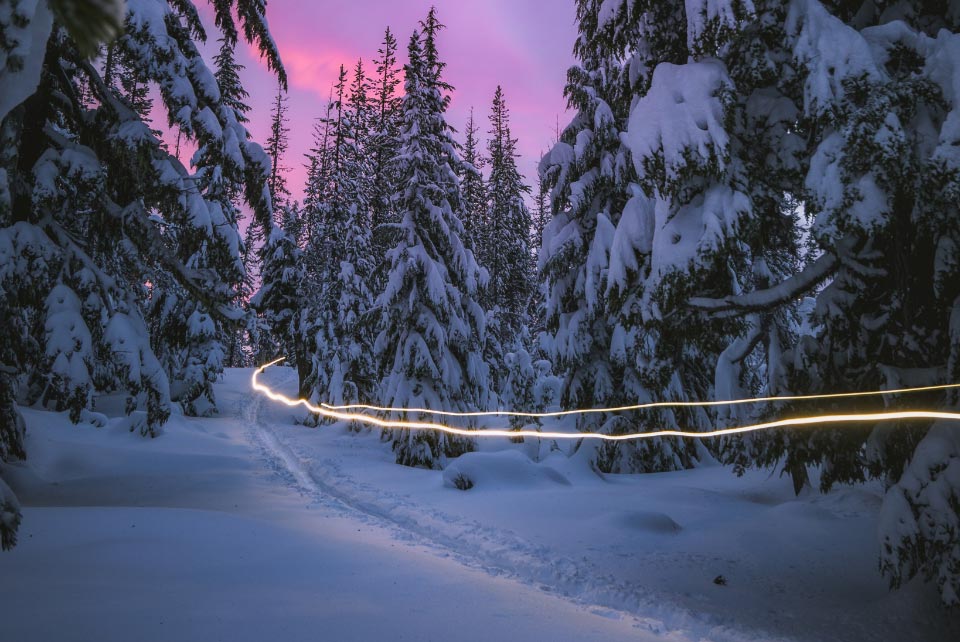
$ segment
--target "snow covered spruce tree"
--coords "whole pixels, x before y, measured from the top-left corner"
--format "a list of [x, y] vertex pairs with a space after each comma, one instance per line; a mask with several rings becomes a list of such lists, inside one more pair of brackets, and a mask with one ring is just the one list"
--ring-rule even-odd
[[[767, 19], [744, 29], [746, 8], [735, 2], [726, 8], [696, 3], [660, 7], [655, 11], [625, 5], [600, 17], [600, 27], [625, 53], [631, 74], [622, 80], [625, 90], [635, 97], [625, 136], [636, 174], [634, 190], [613, 236], [609, 280], [611, 301], [627, 332], [628, 360], [644, 364], [639, 373], [652, 389], [668, 391], [681, 385], [689, 399], [737, 398], [759, 393], [775, 394], [783, 390], [782, 351], [795, 339], [796, 311], [792, 299], [778, 309], [737, 318], [726, 315], [705, 315], [687, 305], [690, 296], [710, 296], [765, 288], [793, 273], [797, 264], [799, 231], [797, 199], [803, 178], [797, 167], [803, 139], [792, 131], [796, 111], [779, 88], [786, 61], [769, 51], [778, 44], [775, 23], [785, 6], [775, 3], [763, 6]], [[743, 467], [752, 439], [721, 444], [725, 458]], [[722, 425], [742, 423], [746, 406], [719, 407], [715, 420]], [[704, 428], [711, 418], [701, 411], [676, 413], [675, 425]]]
[[[464, 230], [458, 215], [463, 205], [456, 171], [460, 162], [455, 141], [444, 117], [445, 105], [435, 40], [439, 25], [432, 10], [425, 25], [423, 44], [417, 32], [410, 38], [399, 152], [396, 159], [400, 190], [393, 201], [399, 216], [395, 232], [397, 244], [386, 253], [389, 266], [385, 289], [379, 294], [375, 306], [380, 312], [380, 330], [375, 346], [382, 374], [381, 405], [446, 410], [473, 410], [486, 399], [486, 368], [480, 353], [485, 314], [476, 299], [481, 274], [471, 250], [463, 245]], [[398, 464], [437, 468], [447, 459], [472, 448], [470, 440], [431, 432], [395, 431], [392, 437]]]
[[282, 83], [278, 87], [277, 93], [271, 112], [271, 133], [267, 140], [265, 150], [270, 160], [271, 166], [268, 186], [271, 198], [279, 213], [279, 206], [289, 203], [291, 195], [286, 178], [289, 168], [284, 165], [284, 158], [289, 146], [289, 123], [287, 99], [285, 88]]
[[393, 161], [397, 152], [399, 130], [402, 122], [401, 101], [398, 90], [401, 82], [401, 70], [396, 60], [397, 42], [389, 27], [385, 30], [384, 39], [374, 62], [375, 74], [371, 84], [372, 95], [371, 99], [370, 138], [367, 144], [367, 154], [372, 164], [371, 226], [372, 234], [371, 246], [376, 267], [385, 263], [385, 251], [393, 245], [390, 228], [383, 225], [397, 221], [392, 198], [397, 186], [396, 165]]
[[260, 288], [250, 301], [250, 305], [261, 317], [263, 330], [271, 335], [272, 343], [262, 342], [258, 359], [263, 362], [283, 355], [297, 369], [300, 395], [304, 396], [308, 393], [307, 382], [310, 372], [312, 351], [308, 343], [303, 295], [305, 272], [303, 253], [297, 244], [296, 235], [300, 225], [300, 213], [295, 204], [280, 206], [281, 224], [273, 226], [262, 252], [262, 280]]
[[[263, 246], [252, 251], [259, 260], [261, 289], [277, 283], [289, 282], [293, 277], [289, 274], [266, 272], [267, 252], [277, 254], [278, 248], [268, 246], [273, 227], [280, 226], [296, 247], [300, 247], [306, 213], [292, 200], [286, 176], [290, 169], [285, 164], [285, 155], [289, 146], [289, 118], [285, 88], [280, 84], [271, 109], [270, 131], [265, 150], [270, 162], [270, 172], [267, 184], [274, 214], [271, 226], [249, 226], [248, 241], [255, 246], [262, 240]], [[300, 318], [303, 306], [282, 295], [265, 302], [256, 296], [251, 301], [259, 301], [252, 308], [259, 314], [250, 321], [254, 361], [258, 364], [285, 355], [298, 372], [301, 392], [307, 388], [305, 379], [310, 369], [308, 351], [301, 347], [307, 345], [305, 333], [307, 329]], [[279, 267], [283, 264], [275, 257], [272, 264]], [[291, 335], [295, 327], [303, 336]], [[287, 285], [280, 285], [278, 290], [286, 292]], [[284, 244], [283, 238], [277, 238], [278, 243]], [[304, 266], [297, 266], [296, 270], [302, 270]], [[282, 249], [280, 253], [289, 258]]]
[[[240, 74], [245, 67], [235, 60], [235, 50], [237, 43], [221, 36], [219, 50], [213, 60], [215, 67], [214, 75], [221, 93], [221, 101], [225, 107], [233, 110], [235, 118], [240, 124], [248, 122], [247, 114], [250, 110], [250, 106], [244, 102], [249, 98], [249, 94], [241, 83]], [[247, 318], [245, 323], [222, 328], [222, 341], [226, 350], [225, 365], [229, 367], [242, 367], [251, 365], [250, 355], [251, 337], [255, 323], [255, 315], [247, 310]], [[255, 255], [256, 239], [264, 239], [264, 233], [255, 217], [248, 221], [241, 253], [243, 268], [243, 275], [238, 288], [240, 302], [247, 302], [254, 292], [255, 277], [257, 273]], [[234, 216], [239, 223], [243, 219], [239, 206], [243, 198], [241, 185], [229, 184], [224, 186], [230, 189], [229, 202], [235, 209]]]
[[474, 251], [477, 261], [485, 267], [486, 248], [482, 245], [485, 238], [484, 231], [487, 212], [487, 188], [481, 172], [486, 160], [480, 153], [479, 128], [475, 122], [473, 109], [471, 108], [470, 115], [466, 125], [466, 133], [463, 149], [463, 173], [460, 179], [463, 199], [463, 213], [462, 220], [466, 233], [465, 240]]
[[509, 114], [502, 88], [498, 86], [492, 104], [488, 146], [490, 173], [487, 188], [489, 196], [485, 227], [483, 231], [484, 243], [489, 249], [485, 266], [489, 272], [490, 278], [486, 292], [487, 308], [497, 308], [502, 319], [500, 325], [504, 338], [514, 338], [526, 323], [526, 313], [532, 288], [531, 276], [529, 270], [530, 252], [528, 244], [532, 218], [523, 199], [529, 192], [517, 168], [516, 140], [512, 137], [509, 124]]
[[[196, 47], [206, 35], [193, 3], [131, 1], [127, 5], [124, 31], [111, 46], [140, 81], [155, 86], [171, 124], [193, 139], [198, 150], [193, 174], [174, 157], [129, 101], [124, 88], [113, 89], [88, 57], [95, 54], [97, 34], [115, 33], [122, 18], [122, 4], [95, 2], [14, 3], [0, 24], [4, 53], [0, 81], [0, 227], [0, 322], [11, 332], [3, 347], [2, 410], [4, 456], [23, 455], [22, 446], [10, 447], [23, 431], [11, 399], [68, 411], [72, 420], [100, 421], [92, 412], [97, 392], [126, 390], [128, 411], [142, 413], [134, 423], [146, 434], [156, 434], [178, 399], [186, 408], [208, 389], [192, 385], [195, 363], [206, 372], [218, 367], [210, 324], [232, 324], [241, 316], [235, 305], [240, 245], [233, 211], [224, 200], [231, 186], [243, 186], [244, 198], [259, 218], [270, 218], [270, 202], [263, 189], [269, 162], [224, 102], [216, 81]], [[214, 3], [217, 24], [228, 39], [237, 39], [236, 11], [248, 36], [284, 76], [258, 0]], [[181, 301], [191, 301], [198, 316], [175, 331], [151, 332], [151, 314], [167, 285]], [[211, 362], [201, 351], [208, 349], [215, 355]], [[4, 529], [12, 523], [5, 508]]]
[[[553, 218], [545, 229], [538, 264], [545, 280], [544, 331], [541, 342], [559, 374], [563, 372], [562, 402], [565, 407], [615, 406], [653, 400], [683, 400], [705, 398], [712, 382], [702, 367], [711, 358], [687, 343], [707, 328], [687, 326], [678, 336], [664, 338], [657, 325], [659, 314], [646, 280], [651, 271], [651, 253], [654, 224], [653, 213], [623, 138], [631, 106], [649, 86], [649, 75], [661, 57], [686, 56], [671, 40], [684, 37], [685, 27], [671, 16], [675, 4], [655, 4], [656, 17], [644, 15], [638, 2], [577, 1], [579, 33], [574, 50], [581, 63], [568, 71], [567, 98], [576, 115], [541, 162], [540, 173], [551, 195]], [[691, 466], [706, 454], [698, 444], [669, 438], [636, 442], [603, 442], [589, 458], [602, 470], [616, 472], [668, 470]], [[634, 431], [644, 426], [698, 428], [710, 425], [706, 412], [665, 410], [643, 414], [591, 414], [578, 419], [578, 428], [612, 433]], [[641, 42], [641, 25], [648, 31]]]
[[376, 373], [372, 356], [373, 330], [369, 312], [373, 300], [368, 286], [372, 272], [370, 215], [374, 192], [371, 180], [371, 158], [364, 147], [370, 135], [367, 126], [370, 114], [366, 96], [366, 80], [361, 63], [357, 64], [347, 97], [347, 70], [341, 66], [334, 105], [336, 112], [328, 161], [329, 170], [319, 208], [322, 234], [312, 234], [309, 251], [322, 256], [319, 273], [312, 274], [311, 334], [315, 343], [313, 354], [312, 395], [315, 400], [338, 405], [368, 401], [374, 398]]
[[[627, 136], [643, 194], [634, 227], [623, 217], [616, 233], [637, 249], [627, 266], [649, 246], [651, 261], [642, 301], [663, 339], [684, 319], [718, 342], [713, 347], [681, 334], [684, 345], [697, 345], [704, 361], [717, 363], [714, 394], [720, 399], [752, 393], [814, 393], [887, 388], [957, 380], [960, 349], [960, 262], [957, 257], [960, 172], [957, 119], [960, 113], [958, 19], [957, 13], [920, 2], [853, 5], [797, 0], [787, 3], [688, 3], [652, 21], [629, 3], [617, 4], [609, 22], [635, 42], [639, 99], [634, 103]], [[740, 466], [782, 464], [798, 489], [808, 482], [807, 467], [820, 466], [820, 488], [879, 476], [889, 485], [881, 517], [881, 568], [895, 586], [918, 574], [938, 582], [945, 604], [960, 604], [960, 447], [947, 426], [912, 423], [789, 429], [729, 445], [724, 454]], [[850, 399], [766, 409], [768, 416], [851, 409]], [[857, 411], [907, 406], [909, 400], [892, 397], [856, 401]], [[796, 301], [805, 295], [813, 298], [809, 330], [798, 332]], [[809, 236], [811, 248], [802, 261], [797, 243], [802, 232]], [[746, 416], [721, 409], [721, 421], [738, 423]], [[945, 395], [926, 399], [936, 405], [955, 405], [956, 399]], [[619, 283], [623, 269], [611, 267], [611, 283]], [[680, 25], [660, 33], [659, 25]]]
[[551, 216], [549, 191], [542, 177], [538, 176], [538, 183], [533, 211], [531, 212], [530, 247], [530, 269], [532, 288], [528, 310], [531, 331], [535, 334], [542, 331], [544, 302], [543, 291], [543, 284], [540, 279], [538, 268], [544, 233]]

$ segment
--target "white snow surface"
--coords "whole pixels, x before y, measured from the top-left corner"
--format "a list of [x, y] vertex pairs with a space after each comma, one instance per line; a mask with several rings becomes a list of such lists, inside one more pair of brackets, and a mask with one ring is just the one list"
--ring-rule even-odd
[[[0, 620], [8, 640], [378, 640], [599, 640], [670, 641], [959, 639], [960, 624], [938, 609], [935, 588], [915, 581], [891, 593], [877, 572], [876, 531], [881, 494], [880, 485], [843, 486], [830, 493], [793, 496], [788, 479], [755, 471], [740, 479], [719, 465], [665, 474], [604, 476], [548, 443], [481, 442], [479, 451], [452, 461], [445, 472], [402, 468], [376, 432], [350, 433], [340, 424], [316, 430], [293, 423], [298, 413], [249, 393], [250, 370], [229, 370], [216, 390], [222, 416], [200, 419], [173, 416], [159, 438], [149, 440], [128, 431], [134, 419], [122, 417], [122, 397], [100, 397], [96, 409], [108, 416], [104, 426], [70, 425], [65, 415], [26, 409], [28, 462], [5, 466], [4, 474], [24, 507], [18, 547], [0, 556]], [[271, 368], [262, 380], [292, 395], [297, 379], [289, 368]], [[473, 487], [463, 492], [450, 482], [458, 473], [471, 479]]]

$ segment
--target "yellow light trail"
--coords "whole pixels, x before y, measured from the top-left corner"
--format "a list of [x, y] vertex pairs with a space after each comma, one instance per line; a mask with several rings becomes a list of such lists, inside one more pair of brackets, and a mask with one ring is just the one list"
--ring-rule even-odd
[[[364, 404], [334, 405], [320, 403], [325, 409], [338, 411], [351, 410], [364, 410], [380, 412], [413, 413], [428, 413], [439, 416], [462, 417], [488, 417], [493, 416], [539, 418], [545, 418], [594, 413], [611, 413], [667, 407], [711, 407], [772, 402], [817, 400], [916, 393], [960, 388], [960, 383], [953, 383], [919, 387], [855, 392], [747, 398], [743, 399], [711, 401], [672, 401], [654, 402], [606, 408], [593, 408], [557, 411], [539, 412], [504, 411], [480, 411], [462, 412], [415, 408], [382, 407]], [[269, 366], [283, 360], [282, 358], [266, 366]]]
[[[290, 407], [301, 406], [324, 417], [346, 421], [354, 421], [386, 429], [419, 430], [430, 430], [454, 435], [477, 437], [533, 437], [551, 439], [596, 439], [608, 441], [623, 441], [672, 436], [700, 439], [753, 432], [788, 426], [804, 426], [831, 423], [857, 423], [896, 420], [938, 419], [960, 421], [960, 413], [919, 410], [910, 410], [886, 412], [818, 415], [790, 418], [748, 425], [701, 432], [678, 430], [660, 430], [647, 432], [612, 435], [594, 432], [563, 432], [553, 431], [490, 429], [478, 430], [458, 428], [432, 422], [421, 421], [389, 420], [354, 412], [347, 412], [329, 407], [315, 405], [304, 399], [294, 399], [274, 391], [258, 381], [258, 376], [267, 368], [283, 360], [281, 358], [257, 368], [251, 378], [252, 389]], [[429, 409], [421, 412], [459, 416], [479, 416], [472, 413], [440, 413]], [[682, 402], [686, 405], [721, 405], [716, 402]], [[945, 388], [941, 386], [907, 389], [902, 391], [916, 391]], [[865, 393], [842, 393], [843, 396], [864, 396], [879, 393], [869, 392]], [[810, 396], [797, 396], [793, 399], [824, 398], [823, 394]], [[618, 409], [589, 409], [593, 412], [614, 411]], [[566, 415], [586, 411], [565, 411]], [[762, 401], [767, 399], [754, 399], [738, 401]], [[365, 406], [366, 409], [389, 410]], [[421, 411], [404, 409], [405, 413]], [[663, 402], [667, 405], [678, 405], [671, 402]], [[960, 387], [954, 383], [947, 387]]]

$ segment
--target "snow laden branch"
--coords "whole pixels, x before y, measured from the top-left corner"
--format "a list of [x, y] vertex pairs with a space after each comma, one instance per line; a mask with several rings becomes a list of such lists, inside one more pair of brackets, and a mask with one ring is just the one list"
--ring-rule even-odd
[[837, 268], [840, 262], [834, 254], [825, 253], [801, 272], [772, 287], [739, 295], [732, 295], [720, 298], [692, 297], [687, 304], [693, 308], [710, 312], [723, 312], [734, 311], [738, 313], [745, 313], [769, 310], [798, 297], [813, 289], [819, 283], [830, 276]]
[[[202, 271], [187, 267], [167, 245], [156, 226], [151, 222], [149, 214], [141, 201], [134, 201], [123, 207], [104, 194], [102, 198], [102, 205], [106, 214], [119, 224], [125, 235], [143, 256], [163, 266], [176, 279], [177, 283], [208, 310], [211, 316], [228, 326], [234, 326], [241, 322], [243, 315], [242, 311], [231, 305], [230, 300], [235, 297], [233, 293], [213, 290], [207, 285], [209, 279], [204, 279]], [[72, 149], [82, 154], [89, 153], [89, 149], [70, 140], [48, 125], [44, 131], [54, 144], [63, 149]]]

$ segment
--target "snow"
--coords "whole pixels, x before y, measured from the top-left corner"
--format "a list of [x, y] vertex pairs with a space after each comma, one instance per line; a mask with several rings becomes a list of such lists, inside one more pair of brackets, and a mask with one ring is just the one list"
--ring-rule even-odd
[[[7, 10], [0, 16], [0, 30], [4, 33], [5, 41], [0, 49], [0, 85], [4, 88], [0, 94], [0, 123], [6, 118], [7, 114], [34, 93], [40, 82], [46, 47], [53, 21], [52, 13], [45, 0], [21, 0], [17, 6], [13, 15]], [[15, 71], [17, 66], [12, 59], [16, 59], [23, 65]]]
[[625, 0], [603, 0], [601, 5], [597, 14], [597, 23], [598, 29], [603, 29], [613, 20], [621, 9]]
[[844, 81], [861, 76], [874, 80], [883, 77], [873, 58], [869, 45], [859, 32], [831, 14], [818, 0], [793, 0], [788, 11], [785, 27], [792, 46], [795, 59], [808, 70], [804, 88], [804, 111], [809, 114], [821, 115], [832, 110], [842, 102], [845, 94]]
[[[663, 474], [603, 476], [546, 442], [482, 442], [480, 451], [459, 457], [444, 471], [400, 468], [377, 432], [348, 433], [341, 424], [317, 430], [294, 424], [292, 411], [248, 394], [249, 370], [229, 370], [215, 391], [224, 415], [200, 420], [174, 415], [158, 439], [144, 439], [129, 430], [133, 419], [121, 416], [122, 398], [100, 396], [96, 407], [110, 418], [104, 428], [70, 425], [65, 415], [27, 409], [29, 461], [4, 465], [4, 475], [20, 499], [24, 515], [18, 547], [0, 556], [0, 604], [4, 605], [4, 635], [12, 640], [318, 639], [357, 640], [382, 639], [512, 639], [673, 641], [958, 639], [960, 625], [936, 606], [935, 588], [914, 582], [892, 593], [876, 571], [876, 530], [882, 490], [879, 484], [843, 486], [825, 495], [793, 496], [789, 480], [755, 470], [740, 479], [719, 465]], [[272, 368], [262, 380], [289, 393], [297, 386], [291, 369]], [[464, 492], [446, 482], [457, 471], [475, 484]]]
[[651, 281], [655, 282], [663, 276], [677, 270], [682, 270], [693, 267], [699, 257], [720, 247], [726, 238], [735, 237], [739, 219], [751, 211], [750, 202], [746, 195], [723, 184], [714, 184], [695, 196], [691, 201], [674, 210], [667, 201], [657, 198], [654, 208], [656, 222], [651, 260]]
[[663, 172], [667, 181], [673, 181], [687, 165], [699, 158], [701, 163], [715, 163], [722, 169], [728, 141], [728, 137], [723, 124], [723, 109], [719, 93], [732, 84], [723, 63], [717, 60], [708, 59], [683, 65], [662, 63], [655, 68], [649, 91], [632, 107], [627, 131], [623, 136], [624, 142], [631, 150], [639, 177], [654, 175], [653, 162], [658, 163], [657, 172]]
[[635, 273], [639, 270], [640, 264], [637, 260], [637, 255], [649, 255], [652, 249], [655, 235], [654, 201], [643, 194], [641, 190], [636, 189], [625, 205], [613, 237], [608, 275], [608, 288], [619, 287], [626, 288], [630, 274]]
[[753, 2], [749, 0], [685, 0], [685, 5], [687, 21], [688, 47], [692, 50], [696, 48], [696, 44], [707, 30], [708, 26], [733, 29], [737, 27], [737, 10], [741, 11], [746, 17], [752, 17], [756, 12]]

